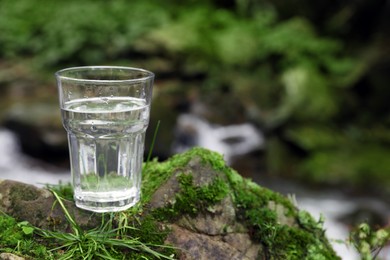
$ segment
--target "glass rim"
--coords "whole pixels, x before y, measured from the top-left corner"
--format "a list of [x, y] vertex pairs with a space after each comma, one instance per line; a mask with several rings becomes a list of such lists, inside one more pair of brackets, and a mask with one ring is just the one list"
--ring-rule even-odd
[[[54, 73], [57, 79], [72, 81], [78, 82], [93, 83], [120, 83], [146, 81], [153, 79], [155, 75], [153, 72], [141, 68], [122, 66], [112, 66], [106, 65], [108, 66], [80, 66], [65, 68]], [[121, 79], [86, 79], [78, 77], [66, 76], [63, 75], [64, 73], [69, 72], [85, 71], [90, 70], [95, 70], [93, 69], [102, 70], [108, 69], [119, 70], [123, 70], [135, 72], [141, 72], [146, 74], [137, 78]]]

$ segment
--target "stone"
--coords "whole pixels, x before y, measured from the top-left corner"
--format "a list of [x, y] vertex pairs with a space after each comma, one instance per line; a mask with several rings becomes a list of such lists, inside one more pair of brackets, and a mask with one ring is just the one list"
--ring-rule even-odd
[[[210, 157], [214, 156], [200, 148], [199, 153], [193, 152], [187, 161], [175, 166], [172, 158], [172, 168], [167, 170], [172, 172], [167, 179], [155, 190], [148, 204], [150, 211], [169, 207], [171, 211], [180, 209], [175, 207], [179, 199], [185, 197], [185, 193], [194, 188], [197, 192], [206, 187], [210, 187], [216, 180], [220, 180], [224, 183], [240, 183], [239, 187], [230, 186], [229, 190], [221, 200], [205, 207], [194, 214], [190, 211], [185, 213], [181, 212], [178, 216], [168, 221], [168, 227], [171, 231], [167, 238], [166, 242], [182, 249], [178, 259], [269, 259], [273, 254], [277, 255], [284, 250], [266, 248], [267, 242], [262, 242], [264, 238], [257, 238], [253, 233], [263, 233], [264, 237], [269, 235], [259, 229], [258, 225], [265, 223], [263, 228], [271, 229], [269, 236], [279, 237], [280, 241], [270, 242], [269, 247], [280, 247], [284, 240], [295, 233], [302, 234], [302, 229], [311, 229], [310, 225], [304, 227], [297, 216], [299, 211], [289, 199], [261, 187], [254, 183], [244, 179], [223, 163], [219, 164], [213, 158], [207, 158], [207, 153]], [[325, 257], [331, 259], [338, 259], [324, 237], [319, 236], [324, 233], [313, 230], [314, 235], [309, 235], [312, 241], [318, 240], [317, 248], [328, 248], [329, 252]], [[237, 195], [242, 191], [249, 193], [241, 196], [248, 195], [253, 201], [251, 203], [260, 207], [261, 203], [256, 202], [257, 195], [259, 201], [264, 199], [263, 208], [251, 208], [243, 209], [237, 202]], [[180, 179], [191, 175], [192, 187], [185, 187]], [[274, 226], [267, 227], [267, 216], [274, 217]], [[311, 257], [323, 257], [327, 252], [318, 251]], [[276, 235], [279, 230], [288, 230], [286, 234]], [[310, 218], [307, 223], [311, 223], [314, 227], [317, 223]], [[288, 259], [288, 252], [285, 257], [277, 256], [281, 259]], [[264, 214], [264, 220], [261, 219], [260, 213]], [[320, 244], [323, 238], [325, 246]], [[293, 243], [302, 243], [298, 241], [289, 241]], [[148, 174], [147, 170], [145, 174], [148, 181]], [[249, 191], [239, 190], [234, 189], [246, 189]], [[249, 223], [254, 220], [256, 224]], [[199, 200], [199, 204], [205, 203]], [[286, 249], [290, 246], [285, 244]], [[249, 216], [253, 212], [254, 216]]]
[[[59, 204], [55, 203], [55, 199], [53, 195], [49, 190], [36, 187], [32, 185], [10, 180], [0, 180], [0, 211], [12, 216], [20, 221], [27, 221], [33, 225], [40, 228], [70, 231], [71, 229], [68, 222], [65, 217], [64, 213]], [[90, 228], [98, 226], [99, 223], [97, 218], [91, 215], [91, 213], [77, 208], [74, 203], [64, 200], [64, 203], [67, 209], [75, 218], [79, 225], [85, 228]]]
[[[200, 148], [195, 148], [185, 153], [176, 155], [164, 162], [153, 161], [144, 166], [141, 203], [134, 209], [139, 209], [135, 218], [140, 223], [146, 219], [153, 220], [157, 228], [156, 232], [167, 233], [163, 240], [165, 244], [173, 246], [178, 249], [174, 259], [242, 259], [246, 260], [263, 259], [287, 259], [293, 258], [318, 259], [340, 259], [334, 252], [326, 238], [319, 222], [317, 222], [306, 212], [301, 213], [288, 198], [260, 186], [244, 178], [227, 166], [219, 154]], [[71, 232], [63, 211], [50, 191], [14, 181], [4, 180], [0, 182], [0, 210], [20, 221], [27, 221], [33, 225], [45, 229], [53, 229]], [[79, 209], [70, 201], [64, 201], [65, 206], [80, 226], [84, 229], [96, 227], [99, 223], [97, 215]]]
[[25, 258], [21, 257], [18, 256], [10, 253], [1, 253], [0, 256], [0, 260], [25, 260]]
[[[252, 256], [257, 256], [261, 246], [259, 245], [253, 246], [253, 244], [249, 237], [244, 234], [231, 234], [227, 235], [226, 241], [224, 241], [226, 236], [210, 236], [205, 234], [194, 232], [176, 225], [171, 225], [170, 227], [172, 231], [169, 235], [166, 241], [174, 245], [180, 245], [181, 251], [180, 259], [229, 259], [233, 260], [244, 259], [257, 259]], [[237, 241], [241, 239], [241, 244]], [[242, 244], [245, 244], [244, 248]]]

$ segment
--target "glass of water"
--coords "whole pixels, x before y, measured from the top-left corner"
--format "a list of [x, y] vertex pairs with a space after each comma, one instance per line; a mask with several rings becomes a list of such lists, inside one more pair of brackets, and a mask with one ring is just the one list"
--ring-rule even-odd
[[137, 68], [110, 66], [90, 66], [62, 69], [55, 74], [57, 82], [63, 124], [68, 134], [72, 180], [75, 203], [80, 208], [97, 212], [108, 212], [125, 210], [137, 203], [140, 197], [141, 175], [143, 158], [145, 133], [149, 123], [150, 109], [154, 76], [152, 72]]

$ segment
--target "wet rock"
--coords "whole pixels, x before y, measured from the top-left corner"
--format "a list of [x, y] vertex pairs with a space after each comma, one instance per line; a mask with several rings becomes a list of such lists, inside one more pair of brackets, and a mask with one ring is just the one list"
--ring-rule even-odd
[[256, 259], [261, 249], [261, 245], [253, 243], [248, 235], [244, 233], [233, 233], [225, 235], [215, 236], [209, 236], [205, 234], [189, 231], [188, 229], [175, 225], [170, 226], [172, 231], [166, 241], [175, 245], [180, 245], [182, 252], [180, 259], [230, 259], [234, 260], [243, 259], [247, 260], [252, 259]]
[[[53, 195], [49, 190], [35, 187], [35, 186], [14, 181], [0, 179], [0, 211], [12, 216], [19, 221], [27, 221], [34, 226], [46, 229], [51, 229], [67, 231], [71, 230], [68, 222], [65, 217], [64, 213], [59, 204], [55, 203], [55, 199]], [[63, 200], [67, 209], [75, 218], [78, 224], [86, 228], [90, 228], [98, 226], [99, 222], [91, 213], [77, 208], [72, 202]]]
[[[205, 155], [197, 155], [189, 156], [188, 161], [175, 166], [174, 158], [168, 161], [172, 167], [167, 171], [172, 171], [169, 177], [154, 192], [148, 204], [149, 212], [166, 208], [169, 212], [179, 211], [178, 215], [164, 222], [171, 231], [167, 238], [166, 242], [180, 248], [179, 259], [272, 259], [272, 257], [282, 257], [277, 259], [289, 259], [289, 246], [293, 251], [306, 250], [310, 245], [301, 246], [300, 238], [314, 243], [311, 247], [314, 254], [310, 257], [305, 253], [299, 253], [313, 259], [317, 257], [326, 257], [323, 259], [338, 259], [323, 236], [324, 232], [316, 228], [317, 224], [308, 213], [306, 219], [299, 219], [298, 210], [285, 198], [245, 180], [227, 167], [207, 157], [211, 154], [203, 149], [199, 149], [200, 153], [205, 152]], [[201, 192], [208, 188], [214, 197], [224, 194], [219, 201], [216, 201], [210, 205], [200, 206], [204, 201], [200, 200], [195, 203], [183, 201], [189, 193], [201, 197]], [[218, 179], [222, 184], [235, 183], [236, 187], [229, 186], [228, 190], [225, 194], [222, 188], [215, 184]], [[180, 209], [179, 204], [188, 204], [189, 209]], [[278, 230], [289, 230], [284, 234], [278, 234]], [[187, 180], [183, 186], [183, 179], [191, 179], [189, 187]], [[295, 236], [297, 237], [288, 243], [289, 236]], [[237, 204], [241, 199], [246, 205]], [[238, 194], [249, 198], [237, 198]], [[264, 230], [258, 228], [272, 230], [269, 234]], [[147, 181], [150, 173], [146, 172]], [[186, 154], [194, 153], [194, 149]], [[159, 175], [156, 171], [152, 174]], [[273, 219], [270, 223], [268, 218]], [[179, 157], [178, 161], [184, 159]], [[294, 243], [300, 244], [296, 247]], [[262, 201], [263, 205], [257, 201]]]
[[[173, 222], [167, 225], [171, 232], [167, 238], [166, 242], [175, 246], [181, 249], [180, 259], [256, 259], [262, 249], [260, 244], [252, 241], [248, 234], [248, 230], [241, 223], [237, 222], [236, 210], [231, 196], [227, 196], [219, 202], [207, 207], [207, 210], [202, 211], [195, 215], [189, 214], [182, 214], [176, 218]], [[155, 191], [149, 203], [150, 211], [160, 208], [168, 207], [176, 202], [176, 195], [181, 192], [181, 187], [179, 179], [182, 174], [191, 175], [194, 187], [204, 187], [213, 183], [218, 177], [227, 182], [226, 176], [222, 173], [214, 170], [208, 165], [204, 165], [200, 157], [193, 157], [185, 167], [176, 169], [169, 179]]]
[[[177, 155], [164, 162], [152, 161], [145, 167], [143, 173], [143, 198], [139, 221], [146, 217], [155, 221], [156, 226], [169, 233], [164, 239], [166, 244], [172, 245], [178, 249], [175, 259], [291, 259], [291, 256], [308, 259], [339, 259], [324, 236], [324, 232], [316, 221], [307, 213], [301, 214], [289, 200], [281, 195], [261, 187], [243, 178], [225, 164], [221, 155], [199, 148], [195, 148], [183, 154]], [[70, 231], [61, 208], [50, 191], [14, 181], [2, 180], [0, 184], [0, 210], [21, 221], [27, 221], [36, 226], [47, 229]], [[70, 201], [65, 201], [65, 205], [70, 214], [74, 215], [77, 223], [85, 228], [97, 227], [98, 222], [93, 214], [79, 209]]]

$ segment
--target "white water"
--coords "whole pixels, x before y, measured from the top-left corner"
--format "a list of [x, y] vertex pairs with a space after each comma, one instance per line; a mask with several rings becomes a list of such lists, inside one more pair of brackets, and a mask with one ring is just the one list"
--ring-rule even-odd
[[190, 143], [176, 141], [172, 146], [173, 153], [180, 153], [190, 148], [195, 145], [215, 151], [223, 155], [228, 165], [238, 156], [244, 155], [257, 149], [262, 149], [264, 144], [264, 136], [253, 125], [248, 123], [237, 125], [223, 126], [215, 125], [211, 125], [203, 119], [197, 116], [190, 114], [182, 114], [177, 118], [176, 129], [176, 135], [184, 138], [190, 141]]
[[9, 130], [0, 129], [0, 179], [9, 179], [32, 184], [41, 187], [46, 185], [44, 184], [58, 184], [61, 180], [64, 184], [70, 182], [70, 173], [65, 171], [53, 173], [48, 171], [41, 167], [37, 166], [38, 164], [32, 159], [22, 155], [19, 146], [17, 139]]
[[356, 251], [352, 246], [348, 246], [344, 243], [337, 242], [337, 240], [342, 241], [346, 241], [347, 238], [350, 231], [348, 230], [347, 226], [337, 220], [339, 216], [341, 216], [350, 212], [355, 208], [354, 203], [348, 201], [342, 198], [321, 198], [297, 197], [298, 206], [301, 210], [305, 210], [309, 212], [316, 220], [320, 220], [321, 214], [325, 218], [324, 227], [325, 231], [326, 229], [326, 234], [332, 245], [334, 249], [340, 257], [345, 260], [354, 260], [360, 259]]

